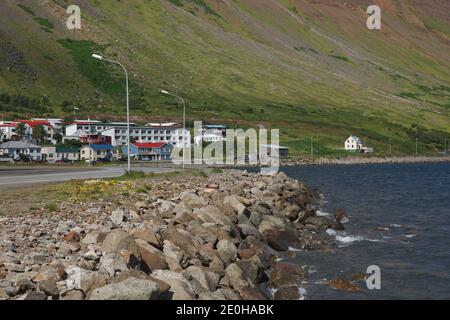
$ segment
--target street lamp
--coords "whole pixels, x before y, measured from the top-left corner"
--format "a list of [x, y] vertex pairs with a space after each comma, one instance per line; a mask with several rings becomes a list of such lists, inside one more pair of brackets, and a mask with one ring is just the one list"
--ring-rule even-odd
[[128, 159], [128, 171], [130, 174], [131, 170], [131, 159], [130, 154], [131, 150], [130, 145], [130, 121], [129, 100], [129, 88], [128, 73], [124, 65], [119, 62], [112, 60], [106, 58], [100, 55], [96, 54], [92, 54], [92, 57], [99, 60], [106, 61], [111, 63], [116, 64], [122, 67], [125, 73], [126, 79], [126, 96], [127, 118], [127, 137], [128, 153], [127, 151]]
[[159, 91], [163, 94], [172, 96], [177, 98], [181, 100], [183, 104], [183, 132], [182, 136], [183, 150], [183, 170], [185, 167], [185, 142], [186, 122], [186, 106], [185, 101], [182, 97], [175, 94], [173, 94], [165, 90], [161, 90]]

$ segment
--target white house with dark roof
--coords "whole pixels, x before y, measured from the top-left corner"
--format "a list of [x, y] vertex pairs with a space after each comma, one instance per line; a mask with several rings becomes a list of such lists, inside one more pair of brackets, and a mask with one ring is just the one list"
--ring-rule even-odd
[[28, 156], [32, 161], [38, 161], [42, 160], [42, 154], [41, 152], [42, 148], [34, 144], [24, 141], [9, 141], [0, 145], [0, 157], [6, 157], [11, 158], [16, 160], [20, 159], [20, 155]]
[[345, 150], [350, 151], [360, 151], [364, 146], [364, 145], [360, 138], [356, 137], [358, 136], [351, 135], [345, 142]]

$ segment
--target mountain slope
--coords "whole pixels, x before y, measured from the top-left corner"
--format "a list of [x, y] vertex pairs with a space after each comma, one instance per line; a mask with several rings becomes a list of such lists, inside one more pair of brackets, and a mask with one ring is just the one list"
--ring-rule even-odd
[[[314, 134], [318, 153], [336, 153], [346, 135], [352, 133], [367, 137], [369, 143], [382, 152], [387, 152], [389, 138], [394, 141], [394, 152], [410, 153], [414, 150], [416, 137], [420, 138], [422, 151], [435, 151], [442, 147], [444, 137], [450, 133], [450, 4], [442, 1], [396, 0], [373, 1], [341, 0], [165, 0], [89, 1], [85, 0], [21, 1], [5, 0], [0, 3], [2, 15], [0, 22], [0, 91], [40, 98], [38, 113], [70, 114], [74, 105], [78, 105], [84, 114], [91, 113], [100, 118], [123, 114], [123, 75], [114, 67], [90, 59], [91, 52], [98, 52], [121, 61], [130, 69], [132, 92], [131, 104], [136, 119], [178, 117], [180, 113], [175, 101], [159, 95], [158, 90], [164, 88], [183, 95], [189, 100], [189, 119], [206, 119], [248, 126], [258, 124], [281, 128], [283, 143], [300, 152], [308, 152], [310, 136]], [[82, 31], [68, 31], [65, 26], [65, 8], [73, 2], [81, 6], [83, 18]], [[370, 31], [366, 27], [366, 7], [374, 2], [382, 8], [383, 30]], [[1, 106], [10, 112], [31, 113], [37, 108], [17, 102]]]

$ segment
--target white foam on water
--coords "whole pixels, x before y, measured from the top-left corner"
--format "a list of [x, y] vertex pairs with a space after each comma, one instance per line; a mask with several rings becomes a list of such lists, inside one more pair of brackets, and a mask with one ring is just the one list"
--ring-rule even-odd
[[316, 267], [312, 265], [311, 266], [310, 265], [308, 269], [308, 273], [312, 274], [310, 273], [316, 273], [317, 271]]
[[294, 252], [299, 252], [304, 250], [300, 249], [292, 247], [290, 247], [289, 245], [288, 250]]
[[337, 232], [335, 230], [331, 229], [327, 229], [326, 232], [328, 235], [333, 236], [337, 235]]
[[342, 218], [340, 222], [344, 224], [348, 223], [349, 221], [350, 220], [346, 217]]
[[396, 224], [390, 224], [390, 228], [391, 227], [399, 228], [403, 226], [402, 225]]
[[379, 239], [370, 239], [363, 236], [359, 236], [347, 235], [343, 234], [345, 235], [336, 235], [336, 240], [344, 245], [349, 245], [355, 242], [367, 241], [372, 242], [384, 242], [383, 240]]
[[285, 258], [281, 257], [279, 257], [274, 260], [277, 262], [279, 262], [285, 260]]
[[318, 210], [316, 212], [317, 217], [318, 216], [330, 216], [330, 213], [325, 212]]
[[314, 284], [328, 284], [329, 280], [328, 282], [328, 279], [324, 278], [325, 279], [320, 279], [314, 282]]
[[404, 235], [404, 237], [408, 238], [412, 238], [418, 236], [415, 234], [406, 234], [408, 235]]
[[336, 235], [336, 240], [343, 243], [351, 243], [357, 241], [362, 241], [367, 240], [367, 239], [361, 236], [353, 236], [349, 235], [347, 236]]

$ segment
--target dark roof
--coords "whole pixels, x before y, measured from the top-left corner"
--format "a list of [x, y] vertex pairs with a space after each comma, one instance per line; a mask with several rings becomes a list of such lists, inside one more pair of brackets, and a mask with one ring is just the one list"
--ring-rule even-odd
[[92, 144], [89, 146], [93, 149], [91, 150], [112, 150], [113, 148], [113, 146], [108, 144]]
[[10, 141], [2, 144], [0, 144], [0, 148], [3, 149], [21, 149], [34, 148], [41, 149], [41, 147], [37, 145], [30, 143], [26, 141]]
[[225, 129], [228, 127], [224, 125], [204, 125], [205, 128], [210, 129]]
[[56, 147], [56, 153], [77, 153], [79, 152], [78, 148], [64, 147]]

